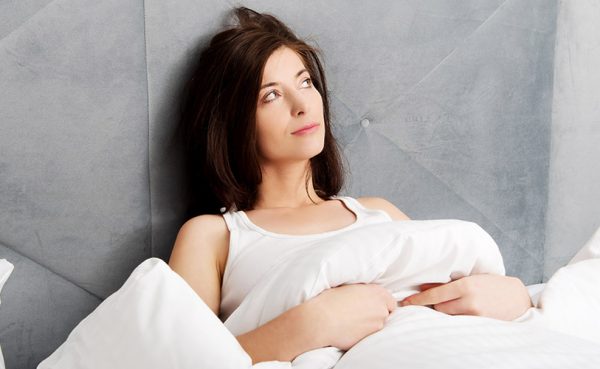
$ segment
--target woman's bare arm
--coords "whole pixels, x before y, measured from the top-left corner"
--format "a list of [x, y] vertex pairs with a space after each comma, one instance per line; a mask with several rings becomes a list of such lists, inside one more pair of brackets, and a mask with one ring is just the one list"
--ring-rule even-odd
[[188, 220], [180, 229], [173, 247], [169, 261], [169, 266], [185, 280], [215, 314], [218, 314], [220, 303], [222, 266], [227, 257], [229, 236], [225, 223], [215, 215], [203, 215]]
[[[170, 267], [182, 277], [212, 310], [217, 316], [220, 308], [221, 280], [228, 250], [229, 233], [222, 217], [214, 215], [203, 215], [191, 219], [182, 226], [179, 232], [169, 260]], [[317, 317], [312, 316], [307, 308], [308, 304], [303, 304], [287, 311], [273, 320], [258, 328], [237, 337], [238, 341], [247, 353], [251, 356], [253, 363], [272, 360], [290, 361], [301, 353], [320, 347], [326, 346], [326, 342], [319, 334], [320, 330], [315, 329], [315, 324], [319, 324]]]

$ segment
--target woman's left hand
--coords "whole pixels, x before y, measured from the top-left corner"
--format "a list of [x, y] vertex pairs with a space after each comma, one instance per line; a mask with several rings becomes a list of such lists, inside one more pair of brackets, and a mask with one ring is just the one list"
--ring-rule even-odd
[[464, 277], [447, 283], [429, 283], [420, 286], [421, 292], [407, 297], [401, 302], [399, 306], [415, 305], [432, 306], [435, 310], [452, 315], [475, 315], [504, 320], [512, 320], [522, 315], [528, 309], [533, 306], [527, 290], [519, 278], [499, 275], [479, 274]]

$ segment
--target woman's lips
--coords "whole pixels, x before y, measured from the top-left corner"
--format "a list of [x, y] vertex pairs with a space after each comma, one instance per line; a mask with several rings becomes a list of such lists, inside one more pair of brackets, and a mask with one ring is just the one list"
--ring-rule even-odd
[[296, 131], [292, 132], [292, 134], [297, 135], [303, 135], [311, 133], [317, 130], [317, 129], [319, 125], [318, 123], [311, 123], [300, 129]]

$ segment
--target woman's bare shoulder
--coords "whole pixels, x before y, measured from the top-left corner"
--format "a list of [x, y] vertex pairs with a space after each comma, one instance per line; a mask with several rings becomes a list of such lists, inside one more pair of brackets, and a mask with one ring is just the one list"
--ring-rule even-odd
[[224, 219], [221, 215], [205, 214], [203, 215], [199, 215], [189, 219], [182, 226], [180, 231], [192, 232], [204, 235], [206, 237], [212, 237], [227, 236], [228, 230]]
[[221, 272], [225, 264], [227, 256], [228, 250], [229, 232], [224, 219], [221, 215], [206, 214], [193, 217], [186, 221], [180, 228], [174, 248], [182, 248], [184, 253], [190, 255], [202, 255], [206, 257], [207, 253], [214, 256]]
[[377, 197], [361, 197], [357, 199], [361, 204], [367, 208], [382, 210], [386, 212], [393, 220], [409, 220], [411, 219], [394, 205], [394, 204], [383, 198]]

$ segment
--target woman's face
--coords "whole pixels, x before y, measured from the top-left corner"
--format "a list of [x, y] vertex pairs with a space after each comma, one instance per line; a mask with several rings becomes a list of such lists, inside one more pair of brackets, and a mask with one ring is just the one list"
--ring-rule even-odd
[[312, 80], [301, 59], [291, 48], [281, 47], [273, 52], [267, 61], [264, 70], [258, 98], [256, 114], [256, 123], [258, 138], [258, 148], [260, 159], [263, 164], [270, 163], [283, 163], [310, 159], [321, 152], [323, 148], [325, 135], [323, 109], [323, 102], [320, 94], [312, 84]]

